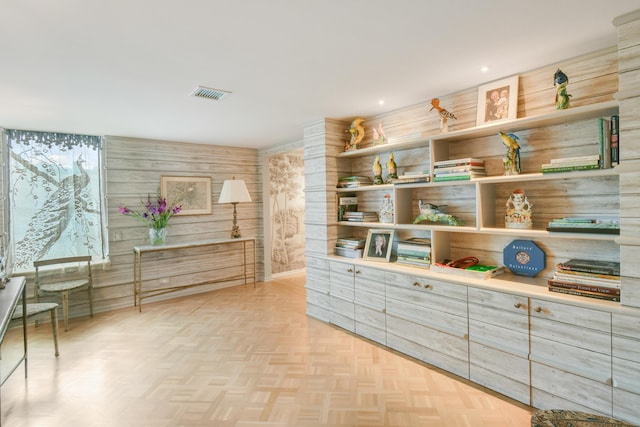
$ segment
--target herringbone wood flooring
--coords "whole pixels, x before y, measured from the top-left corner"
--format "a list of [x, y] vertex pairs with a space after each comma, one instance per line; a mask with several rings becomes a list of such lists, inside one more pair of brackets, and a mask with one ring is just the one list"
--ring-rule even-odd
[[277, 427], [282, 426], [464, 426], [485, 427], [528, 426], [532, 409], [380, 346], [376, 345], [305, 315], [304, 275], [296, 275], [253, 286], [242, 286], [161, 302], [144, 304], [142, 314], [133, 308], [97, 314], [94, 318], [72, 319], [69, 331], [60, 333], [60, 358], [54, 358], [49, 325], [29, 329], [29, 377], [25, 379], [20, 368], [2, 387], [2, 424], [7, 427], [189, 426]]

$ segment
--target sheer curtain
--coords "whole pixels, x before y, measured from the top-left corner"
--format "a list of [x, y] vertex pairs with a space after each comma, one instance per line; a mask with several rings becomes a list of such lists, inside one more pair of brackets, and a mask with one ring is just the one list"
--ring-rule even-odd
[[11, 243], [14, 273], [31, 269], [34, 260], [49, 258], [90, 254], [97, 260], [103, 260], [106, 254], [105, 229], [101, 188], [101, 165], [102, 137], [92, 136], [15, 130], [6, 130], [9, 152], [9, 183], [10, 193], [9, 212]]

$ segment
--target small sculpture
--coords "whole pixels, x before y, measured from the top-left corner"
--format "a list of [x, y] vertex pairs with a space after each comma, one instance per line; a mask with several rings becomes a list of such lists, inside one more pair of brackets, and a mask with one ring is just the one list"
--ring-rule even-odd
[[448, 119], [457, 119], [457, 117], [452, 113], [440, 106], [440, 102], [438, 98], [434, 98], [430, 101], [432, 106], [430, 110], [436, 109], [440, 117], [440, 128], [441, 132], [448, 132], [448, 125], [447, 123]]
[[373, 128], [373, 144], [374, 146], [378, 145], [382, 145], [387, 143], [387, 139], [383, 129], [381, 123], [379, 123], [378, 128]]
[[566, 87], [568, 83], [568, 76], [559, 69], [554, 73], [554, 84], [557, 88], [557, 91], [555, 99], [557, 109], [559, 110], [568, 109], [570, 106], [570, 98], [572, 95], [568, 94]]
[[376, 185], [382, 184], [384, 183], [382, 177], [382, 166], [380, 162], [380, 157], [378, 154], [375, 159], [372, 168], [373, 174], [374, 172], [374, 177], [373, 184]]
[[394, 223], [394, 208], [392, 199], [390, 194], [385, 194], [385, 195], [382, 201], [381, 208], [379, 214], [379, 219], [381, 223]]
[[397, 171], [397, 166], [394, 160], [394, 156], [393, 153], [390, 153], [388, 163], [387, 161], [386, 168], [387, 166], [388, 175], [387, 182], [390, 183], [392, 182], [392, 179], [396, 179], [398, 178]]
[[507, 228], [532, 228], [532, 204], [530, 203], [525, 195], [525, 191], [521, 189], [516, 189], [506, 203], [505, 226]]
[[345, 132], [349, 132], [351, 135], [350, 141], [346, 143], [345, 151], [354, 149], [358, 149], [358, 145], [363, 139], [365, 135], [365, 130], [362, 124], [365, 119], [360, 118], [356, 118], [351, 124], [350, 128]]
[[520, 139], [515, 134], [511, 133], [507, 134], [500, 131], [499, 134], [504, 144], [508, 148], [507, 155], [504, 159], [503, 157], [504, 171], [504, 176], [513, 175], [517, 175], [521, 172], [520, 153], [520, 147], [516, 141]]
[[443, 213], [440, 209], [441, 206], [437, 206], [433, 204], [424, 202], [420, 198], [419, 203], [419, 207], [420, 213], [412, 223], [417, 224], [422, 221], [443, 222], [449, 225], [459, 226], [464, 224], [464, 222], [452, 215]]

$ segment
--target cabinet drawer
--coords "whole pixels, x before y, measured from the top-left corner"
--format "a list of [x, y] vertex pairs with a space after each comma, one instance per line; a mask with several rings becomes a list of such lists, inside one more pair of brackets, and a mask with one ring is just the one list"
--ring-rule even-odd
[[355, 268], [353, 264], [346, 263], [334, 261], [330, 261], [330, 274], [331, 278], [336, 277], [336, 278], [342, 276], [348, 277], [352, 279], [354, 276]]
[[611, 355], [612, 342], [611, 333], [563, 323], [541, 318], [536, 318], [532, 316], [531, 321], [530, 331], [531, 336], [541, 338], [537, 341], [544, 343], [545, 341], [556, 342], [582, 349], [589, 352]]
[[[469, 320], [469, 340], [478, 343], [504, 351], [520, 357], [528, 358], [529, 354], [529, 336], [528, 329], [522, 328], [522, 325], [517, 325], [513, 329], [511, 324], [505, 321], [505, 328], [473, 319]], [[528, 326], [526, 317], [524, 324]]]
[[[438, 301], [433, 301], [428, 305], [419, 305], [404, 301], [393, 299], [387, 299], [386, 304], [386, 310], [387, 316], [411, 321], [412, 323], [449, 333], [466, 338], [468, 334], [468, 321], [466, 315], [462, 315], [439, 311], [442, 307], [438, 305]], [[407, 334], [412, 334], [411, 330], [407, 330]], [[443, 304], [447, 301], [442, 301]]]
[[354, 289], [353, 284], [347, 284], [340, 282], [336, 282], [332, 281], [331, 286], [330, 293], [332, 296], [336, 296], [353, 302], [354, 298]]
[[495, 326], [502, 327], [528, 334], [529, 330], [529, 321], [528, 310], [524, 304], [525, 308], [506, 305], [507, 310], [500, 309], [489, 306], [484, 306], [473, 303], [469, 303], [469, 318], [477, 320], [480, 322], [490, 324]]
[[612, 326], [611, 313], [582, 307], [536, 299], [531, 299], [531, 313], [532, 319], [539, 318], [547, 319], [562, 323], [600, 331], [610, 334]]
[[384, 295], [381, 295], [369, 292], [367, 289], [362, 289], [356, 284], [355, 294], [355, 298], [354, 300], [357, 305], [362, 305], [379, 311], [383, 311], [386, 306], [385, 299]]
[[433, 294], [440, 295], [466, 301], [467, 299], [467, 287], [463, 285], [458, 285], [437, 280], [429, 279], [419, 276], [415, 276], [392, 272], [385, 272], [385, 278], [386, 284], [392, 286], [408, 289], [412, 289], [416, 291], [428, 291]]
[[383, 281], [379, 281], [373, 280], [369, 278], [360, 277], [356, 276], [355, 281], [355, 288], [357, 293], [364, 294], [369, 294], [378, 296], [384, 298], [385, 292], [386, 287]]
[[[469, 287], [468, 290], [468, 298], [470, 305], [472, 304], [476, 307], [490, 307], [501, 310], [505, 312], [526, 316], [528, 316], [528, 298], [522, 296], [501, 292], [484, 289]], [[473, 310], [470, 306], [470, 315], [473, 315]], [[506, 315], [506, 313], [501, 313], [501, 315]], [[503, 322], [508, 321], [504, 318]], [[483, 313], [480, 315], [484, 315], [487, 313]]]

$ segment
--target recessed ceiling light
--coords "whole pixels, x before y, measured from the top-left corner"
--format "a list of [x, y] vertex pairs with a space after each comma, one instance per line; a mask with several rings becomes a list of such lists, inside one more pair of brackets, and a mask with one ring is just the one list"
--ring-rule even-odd
[[379, 100], [378, 103], [380, 105], [384, 105], [384, 100]]
[[480, 68], [481, 72], [486, 72], [490, 69], [486, 66], [484, 66]]

